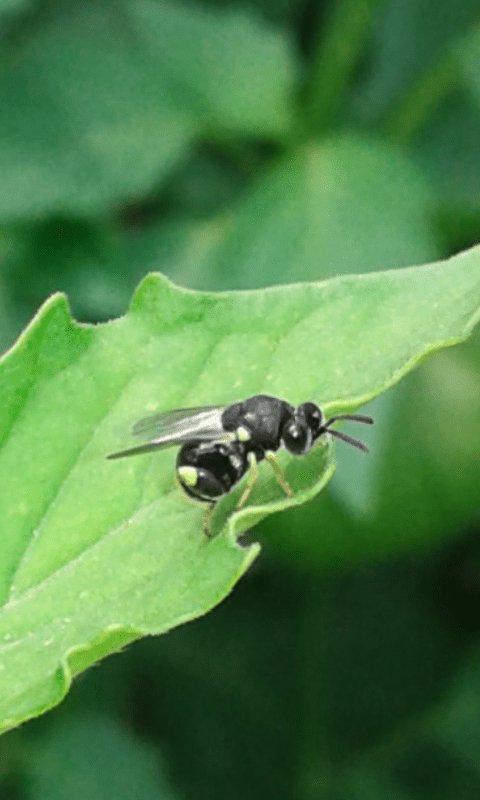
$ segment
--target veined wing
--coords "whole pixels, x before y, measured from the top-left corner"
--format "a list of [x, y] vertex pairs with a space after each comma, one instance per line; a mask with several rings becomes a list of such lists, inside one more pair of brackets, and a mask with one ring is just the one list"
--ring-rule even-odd
[[107, 458], [111, 459], [149, 452], [164, 447], [182, 443], [194, 439], [215, 440], [232, 438], [234, 434], [225, 432], [222, 426], [221, 419], [225, 406], [206, 406], [194, 408], [177, 409], [157, 414], [140, 420], [132, 427], [132, 434], [138, 436], [148, 436], [149, 442], [108, 455]]

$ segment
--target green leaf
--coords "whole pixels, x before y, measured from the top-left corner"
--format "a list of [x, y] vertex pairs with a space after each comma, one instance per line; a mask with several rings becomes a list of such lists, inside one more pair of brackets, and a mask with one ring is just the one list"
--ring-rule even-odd
[[430, 261], [438, 255], [438, 248], [433, 242], [431, 216], [434, 203], [429, 189], [416, 166], [401, 153], [373, 139], [368, 140], [349, 135], [322, 144], [314, 143], [300, 147], [264, 172], [254, 187], [232, 206], [228, 214], [220, 213], [213, 219], [170, 215], [159, 224], [124, 233], [122, 237], [124, 263], [141, 275], [162, 264], [162, 271], [175, 282], [199, 289], [255, 288], [295, 280], [314, 280], [351, 272], [368, 272]]
[[[29, 796], [38, 800], [84, 800], [88, 797], [94, 797], [98, 800], [174, 800], [177, 796], [169, 786], [166, 778], [159, 766], [158, 752], [131, 731], [124, 728], [112, 716], [81, 712], [76, 714], [73, 721], [58, 716], [52, 727], [36, 739], [35, 757], [28, 772]], [[128, 764], [128, 770], [118, 770], [119, 763]]]
[[[480, 110], [464, 92], [458, 92], [433, 115], [429, 124], [420, 136], [417, 150], [422, 170], [430, 179], [432, 186], [436, 186], [439, 207], [449, 212], [453, 219], [453, 238], [445, 220], [441, 219], [440, 232], [444, 238], [450, 232], [450, 239], [445, 239], [449, 248], [457, 241], [475, 241], [478, 233], [478, 188], [480, 181], [480, 167], [478, 157], [477, 141], [480, 124]], [[458, 212], [462, 207], [471, 212], [475, 232], [469, 236], [463, 233], [462, 219]]]
[[369, 74], [360, 93], [356, 96], [356, 108], [361, 119], [377, 119], [389, 108], [398, 103], [414, 82], [421, 79], [426, 70], [442, 59], [456, 38], [463, 35], [471, 23], [475, 23], [478, 13], [477, 0], [467, 0], [461, 4], [453, 4], [448, 0], [440, 0], [433, 6], [431, 0], [393, 0], [380, 9], [379, 23], [374, 29], [374, 43], [368, 69]]
[[[437, 185], [438, 203], [455, 219], [453, 244], [447, 240], [447, 248], [455, 249], [455, 241], [476, 241], [478, 228], [478, 187], [480, 180], [480, 169], [477, 144], [480, 121], [480, 79], [478, 67], [480, 52], [480, 32], [474, 27], [472, 31], [461, 38], [451, 50], [448, 60], [444, 59], [455, 85], [443, 90], [446, 98], [434, 111], [428, 104], [428, 92], [420, 85], [418, 95], [418, 104], [426, 103], [428, 118], [417, 136], [417, 152], [421, 157], [422, 170], [429, 177], [433, 186]], [[467, 215], [467, 223], [471, 214], [475, 232], [470, 237], [462, 231], [462, 218], [459, 214], [459, 206]], [[442, 219], [441, 233], [444, 237], [448, 227]], [[439, 94], [441, 100], [441, 87], [436, 87]]]
[[37, 29], [31, 30], [16, 43], [14, 56], [3, 70], [0, 97], [3, 123], [0, 138], [0, 168], [2, 175], [0, 195], [0, 214], [5, 218], [59, 209], [83, 213], [102, 210], [113, 201], [147, 189], [167, 174], [189, 145], [195, 128], [194, 120], [188, 110], [175, 107], [169, 88], [155, 72], [147, 54], [138, 45], [118, 11], [97, 2], [74, 8], [63, 7], [57, 14], [45, 13]]
[[284, 133], [290, 125], [292, 96], [298, 70], [298, 66], [290, 39], [273, 27], [242, 10], [210, 10], [189, 4], [183, 6], [177, 3], [162, 4], [160, 12], [157, 3], [146, 0], [130, 4], [132, 17], [159, 68], [179, 90], [183, 100], [203, 118], [226, 129], [256, 135]]
[[382, 270], [434, 258], [436, 254], [431, 229], [432, 196], [417, 167], [399, 152], [376, 141], [345, 136], [321, 144], [315, 143], [303, 147], [269, 170], [242, 204], [238, 204], [236, 215], [228, 219], [228, 228], [219, 245], [205, 256], [204, 270], [213, 277], [210, 284], [226, 287], [235, 268], [235, 286], [249, 288], [292, 280], [310, 280], [342, 273]]
[[21, 11], [25, 8], [27, 8], [33, 4], [34, 0], [0, 0], [0, 15], [5, 15], [8, 20], [8, 15]]
[[214, 539], [206, 540], [200, 532], [202, 509], [183, 498], [174, 485], [174, 451], [111, 462], [104, 455], [122, 447], [133, 421], [161, 409], [202, 404], [226, 404], [261, 391], [281, 396], [295, 403], [312, 398], [327, 411], [354, 408], [393, 384], [430, 352], [464, 339], [480, 316], [480, 248], [475, 248], [448, 261], [422, 267], [249, 292], [203, 293], [179, 289], [160, 275], [147, 276], [136, 293], [128, 316], [93, 328], [71, 322], [63, 296], [55, 296], [45, 304], [28, 330], [0, 363], [0, 393], [3, 411], [0, 423], [0, 517], [3, 522], [0, 581], [3, 609], [0, 616], [0, 718], [4, 729], [57, 703], [66, 692], [72, 675], [114, 649], [143, 634], [161, 632], [206, 612], [227, 594], [258, 553], [258, 545], [240, 548], [235, 537], [269, 514], [303, 502], [318, 493], [332, 473], [331, 447], [315, 446], [308, 455], [298, 459], [281, 453], [286, 475], [296, 493], [293, 499], [284, 498], [269, 470], [262, 463], [258, 482], [248, 506], [229, 517], [241, 486], [217, 504], [213, 521]]
[[480, 108], [480, 77], [478, 67], [480, 52], [480, 31], [477, 27], [464, 38], [456, 49], [456, 54], [459, 62], [459, 66], [462, 70], [467, 86], [471, 93], [472, 97], [475, 101], [477, 108]]
[[148, 191], [166, 178], [198, 136], [208, 128], [221, 127], [257, 135], [281, 134], [290, 125], [289, 99], [297, 70], [289, 42], [273, 28], [244, 13], [215, 13], [176, 4], [134, 3], [126, 1], [115, 6], [96, 0], [79, 6], [64, 5], [40, 10], [36, 26], [32, 22], [13, 43], [1, 71], [0, 106], [2, 121], [0, 132], [0, 216], [6, 219], [52, 211], [87, 213], [103, 211], [114, 203]]

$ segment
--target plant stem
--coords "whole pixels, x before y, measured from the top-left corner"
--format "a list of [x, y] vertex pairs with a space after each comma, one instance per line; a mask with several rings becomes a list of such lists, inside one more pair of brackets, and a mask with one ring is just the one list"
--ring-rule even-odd
[[332, 125], [346, 85], [362, 51], [370, 28], [372, 14], [382, 0], [343, 0], [335, 5], [327, 28], [319, 40], [311, 68], [309, 81], [305, 91], [304, 107], [308, 125], [311, 131], [315, 133], [326, 130]]
[[433, 112], [447, 96], [453, 92], [459, 83], [459, 75], [455, 57], [452, 52], [448, 52], [442, 59], [425, 70], [414, 83], [410, 89], [403, 97], [400, 103], [387, 119], [384, 126], [385, 135], [398, 144], [405, 145], [426, 122]]

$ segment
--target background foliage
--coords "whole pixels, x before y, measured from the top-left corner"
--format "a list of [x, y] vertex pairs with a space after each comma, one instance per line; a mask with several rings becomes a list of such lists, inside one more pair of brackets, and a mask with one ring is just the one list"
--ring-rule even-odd
[[[152, 268], [193, 289], [243, 288], [404, 266], [447, 256], [480, 239], [480, 6], [473, 0], [458, 4], [443, 0], [349, 0], [321, 3], [302, 0], [186, 3], [0, 0], [0, 337], [6, 348], [50, 290], [66, 290], [76, 319], [96, 322], [124, 312], [138, 280]], [[366, 463], [337, 447], [338, 472], [327, 491], [310, 504], [265, 521], [254, 533], [264, 544], [263, 556], [227, 601], [212, 614], [158, 639], [144, 640], [80, 677], [62, 707], [0, 740], [0, 786], [8, 798], [160, 797], [231, 798], [478, 798], [480, 786], [479, 582], [478, 499], [480, 464], [480, 340], [478, 334], [461, 347], [439, 354], [375, 403], [375, 455]], [[371, 542], [371, 553], [357, 547], [358, 540]]]

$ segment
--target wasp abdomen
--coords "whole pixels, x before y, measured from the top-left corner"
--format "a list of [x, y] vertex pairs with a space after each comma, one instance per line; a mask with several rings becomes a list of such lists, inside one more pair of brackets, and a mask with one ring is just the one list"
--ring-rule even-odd
[[218, 442], [195, 441], [185, 443], [178, 452], [176, 465], [179, 482], [186, 493], [194, 498], [205, 501], [215, 500], [222, 495], [228, 493], [231, 489], [244, 475], [248, 467], [248, 463], [245, 456], [245, 448], [242, 442]]

